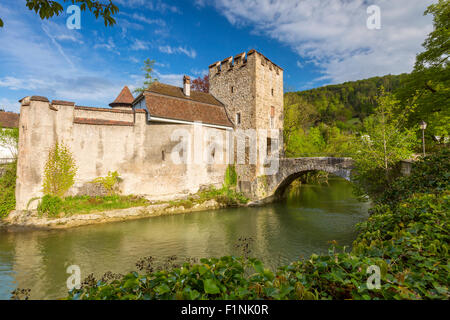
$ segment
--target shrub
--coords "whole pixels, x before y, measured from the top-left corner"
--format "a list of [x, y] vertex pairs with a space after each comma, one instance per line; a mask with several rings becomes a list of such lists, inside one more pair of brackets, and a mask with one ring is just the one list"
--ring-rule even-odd
[[41, 216], [45, 214], [50, 217], [55, 217], [59, 215], [63, 208], [63, 200], [60, 198], [56, 196], [49, 195], [45, 195], [42, 199], [37, 208], [38, 212]]
[[44, 172], [43, 194], [55, 196], [62, 198], [74, 183], [74, 180], [77, 170], [73, 156], [68, 147], [61, 143], [56, 142], [52, 149], [50, 149]]
[[105, 177], [100, 177], [93, 180], [92, 183], [100, 183], [105, 189], [110, 196], [118, 193], [118, 183], [119, 183], [121, 179], [117, 171], [111, 172], [109, 171], [107, 176]]
[[14, 162], [6, 166], [6, 170], [0, 178], [0, 219], [8, 215], [10, 211], [14, 210], [15, 206], [15, 191], [16, 181], [17, 161]]
[[237, 174], [234, 165], [229, 165], [226, 170], [224, 181], [224, 186], [227, 187], [235, 187], [237, 183]]

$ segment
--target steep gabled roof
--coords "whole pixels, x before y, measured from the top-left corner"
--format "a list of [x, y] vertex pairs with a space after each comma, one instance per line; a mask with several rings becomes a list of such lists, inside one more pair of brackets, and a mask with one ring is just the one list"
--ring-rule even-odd
[[124, 87], [120, 93], [117, 97], [114, 102], [110, 103], [111, 108], [112, 107], [121, 106], [127, 106], [131, 107], [132, 104], [134, 100], [134, 98], [130, 90], [127, 86], [124, 86]]
[[19, 125], [19, 116], [21, 116], [17, 113], [0, 111], [0, 128], [17, 128]]

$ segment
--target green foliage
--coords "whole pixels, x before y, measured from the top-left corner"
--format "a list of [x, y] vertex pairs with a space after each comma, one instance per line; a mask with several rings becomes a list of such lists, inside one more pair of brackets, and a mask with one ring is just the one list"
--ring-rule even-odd
[[429, 141], [432, 135], [446, 136], [450, 135], [450, 66], [448, 62], [450, 51], [450, 2], [446, 0], [438, 0], [440, 1], [429, 6], [425, 13], [433, 15], [433, 22], [434, 28], [423, 44], [425, 51], [417, 55], [416, 62], [413, 72], [409, 75], [397, 92], [399, 98], [405, 106], [413, 101], [418, 105], [417, 109], [408, 115], [408, 123], [409, 127], [418, 129], [418, 124], [422, 119], [428, 123], [427, 134]]
[[11, 211], [15, 209], [15, 190], [16, 182], [17, 160], [12, 163], [8, 164], [4, 167], [5, 171], [1, 177], [0, 175], [0, 218], [6, 217], [9, 213]]
[[[171, 265], [156, 271], [150, 266], [143, 268], [144, 274], [132, 273], [109, 280], [94, 281], [70, 292], [68, 299], [106, 300], [119, 299], [123, 300], [160, 299], [168, 300], [177, 299], [229, 299], [233, 300], [274, 299], [363, 299], [435, 299], [448, 300], [448, 265], [450, 197], [448, 162], [448, 152], [420, 160], [413, 176], [399, 179], [391, 190], [386, 190], [386, 197], [390, 196], [392, 190], [403, 190], [411, 187], [412, 180], [420, 186], [419, 193], [410, 193], [401, 197], [395, 197], [387, 204], [377, 205], [372, 209], [370, 219], [358, 225], [359, 234], [350, 253], [334, 244], [325, 255], [312, 254], [309, 259], [303, 259], [281, 267], [275, 272], [265, 268], [262, 262], [253, 258], [227, 256], [220, 258], [201, 259], [200, 263], [184, 262], [181, 266]], [[368, 266], [377, 265], [381, 272], [381, 285], [379, 289], [368, 289]], [[429, 174], [436, 179], [439, 168], [443, 170], [438, 181], [427, 184]], [[430, 170], [432, 165], [437, 165], [438, 169]]]
[[44, 175], [43, 190], [44, 194], [56, 196], [62, 198], [74, 183], [74, 180], [77, 170], [73, 156], [68, 147], [61, 143], [56, 142], [55, 144], [49, 152], [48, 159], [45, 166]]
[[213, 188], [209, 188], [198, 193], [198, 199], [199, 203], [213, 199], [219, 203], [223, 204], [227, 206], [235, 206], [247, 203], [249, 200], [241, 193], [236, 191], [235, 188], [231, 188], [225, 186], [220, 189]]
[[37, 208], [37, 210], [40, 216], [41, 216], [45, 214], [49, 217], [57, 217], [62, 210], [63, 204], [63, 200], [60, 198], [56, 196], [49, 195], [45, 195], [40, 202]]
[[376, 98], [381, 87], [383, 86], [387, 92], [392, 92], [400, 86], [402, 80], [406, 78], [407, 74], [399, 75], [388, 75], [381, 77], [375, 77], [363, 80], [347, 82], [341, 84], [325, 86], [318, 88], [295, 93], [288, 93], [284, 96], [293, 95], [297, 96], [299, 100], [312, 105], [319, 115], [317, 122], [321, 122], [328, 125], [332, 125], [339, 121], [345, 122], [354, 119], [360, 119], [361, 121], [367, 116], [371, 114], [377, 105]]
[[61, 214], [68, 216], [76, 214], [86, 214], [95, 212], [99, 212], [116, 209], [122, 209], [148, 205], [149, 201], [144, 198], [132, 195], [124, 196], [115, 195], [105, 196], [98, 196], [94, 197], [88, 196], [70, 196], [63, 199], [54, 196], [46, 195], [42, 199], [38, 207], [38, 211], [41, 215], [46, 214], [50, 217], [55, 217]]
[[389, 92], [393, 91], [400, 87], [402, 81], [407, 78], [406, 73], [398, 76], [390, 75], [345, 83], [337, 85], [332, 85], [300, 92], [289, 92], [284, 95], [284, 133], [285, 153], [287, 157], [330, 156], [336, 157], [343, 156], [352, 156], [352, 141], [355, 134], [361, 131], [363, 120], [373, 113], [378, 103], [377, 96], [381, 86]]
[[93, 180], [92, 183], [98, 183], [102, 185], [105, 189], [107, 191], [108, 195], [113, 195], [117, 193], [118, 193], [118, 184], [121, 180], [121, 179], [118, 172], [117, 171], [111, 172], [109, 171], [107, 176], [105, 177], [100, 177]]
[[352, 157], [355, 162], [355, 171], [352, 178], [356, 190], [358, 195], [368, 195], [375, 197], [381, 192], [383, 192], [386, 185], [389, 184], [392, 177], [392, 171], [399, 161], [407, 159], [411, 156], [415, 139], [415, 135], [411, 130], [403, 129], [402, 120], [403, 118], [395, 113], [400, 104], [391, 94], [385, 94], [383, 86], [377, 99], [379, 105], [375, 110], [375, 114], [365, 119], [363, 125], [363, 134], [359, 137], [355, 138], [354, 143], [355, 148]]
[[145, 75], [144, 74], [145, 79], [143, 87], [137, 88], [133, 91], [136, 93], [141, 93], [148, 89], [154, 82], [158, 82], [158, 80], [154, 75], [154, 65], [156, 61], [154, 60], [150, 60], [149, 58], [144, 61], [144, 67], [141, 69], [144, 71]]
[[450, 178], [450, 149], [443, 149], [426, 157], [422, 160], [414, 162], [411, 174], [408, 176], [404, 176], [397, 179], [387, 186], [384, 186], [385, 190], [379, 198], [374, 198], [373, 200], [379, 203], [386, 203], [390, 204], [405, 200], [415, 193], [425, 193], [429, 192], [436, 193], [441, 193], [448, 189]]
[[[64, 0], [60, 1], [48, 0], [27, 0], [26, 5], [29, 10], [33, 10], [39, 15], [41, 19], [48, 19], [53, 17], [54, 15], [59, 16], [64, 10], [62, 3], [66, 3], [66, 2], [74, 4], [79, 5], [81, 11], [86, 11], [87, 8], [96, 18], [103, 17], [105, 26], [113, 26], [116, 22], [112, 16], [120, 11], [117, 6], [113, 4], [112, 0], [108, 0], [107, 4], [102, 3], [102, 1], [94, 0]], [[0, 27], [3, 27], [3, 22], [0, 18]]]
[[15, 159], [17, 156], [18, 145], [19, 133], [19, 129], [17, 128], [1, 128], [0, 126], [0, 147], [2, 147], [8, 149]]
[[227, 187], [235, 187], [237, 183], [237, 174], [234, 165], [229, 165], [226, 170], [224, 181], [224, 186]]

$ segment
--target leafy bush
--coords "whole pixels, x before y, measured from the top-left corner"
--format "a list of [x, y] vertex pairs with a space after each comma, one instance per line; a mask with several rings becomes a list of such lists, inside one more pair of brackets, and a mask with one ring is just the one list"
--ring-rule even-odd
[[224, 186], [227, 187], [235, 187], [237, 183], [237, 174], [234, 165], [229, 165], [226, 170], [224, 182]]
[[[94, 281], [70, 292], [67, 299], [271, 299], [449, 299], [448, 285], [449, 281], [448, 251], [450, 238], [449, 230], [450, 196], [448, 164], [441, 163], [449, 160], [443, 155], [425, 158], [416, 168], [413, 177], [400, 179], [392, 189], [403, 190], [411, 186], [415, 178], [420, 192], [415, 194], [411, 190], [407, 195], [393, 197], [390, 203], [375, 205], [368, 220], [358, 225], [359, 234], [353, 245], [351, 253], [333, 244], [326, 255], [313, 255], [308, 259], [303, 259], [281, 267], [275, 272], [265, 268], [258, 259], [239, 257], [229, 257], [202, 259], [196, 264], [189, 262], [155, 271], [150, 267], [145, 269], [145, 275], [134, 272], [110, 281]], [[373, 265], [379, 266], [381, 273], [381, 285], [379, 289], [369, 289], [367, 285], [367, 268]], [[440, 174], [445, 178], [432, 182], [428, 182], [430, 167], [433, 163], [443, 170]], [[389, 197], [390, 189], [387, 188], [385, 197]]]
[[10, 211], [14, 210], [15, 206], [15, 190], [16, 182], [17, 160], [12, 163], [8, 164], [5, 168], [6, 169], [4, 173], [0, 178], [0, 219], [8, 215]]
[[93, 180], [92, 183], [100, 183], [105, 189], [110, 196], [118, 193], [118, 183], [119, 183], [121, 179], [118, 172], [114, 171], [115, 172], [108, 172], [108, 175], [105, 177], [100, 177]]
[[56, 142], [55, 144], [49, 152], [48, 159], [45, 166], [43, 188], [43, 194], [55, 196], [62, 198], [74, 183], [74, 180], [77, 170], [73, 156], [68, 147], [61, 143]]
[[38, 212], [41, 216], [45, 214], [50, 217], [55, 217], [59, 215], [59, 214], [62, 210], [63, 204], [63, 200], [60, 198], [56, 196], [49, 195], [45, 195], [40, 202], [37, 208]]
[[450, 150], [443, 148], [436, 153], [429, 155], [424, 159], [414, 163], [411, 174], [408, 176], [401, 177], [388, 186], [388, 190], [383, 193], [377, 200], [382, 203], [393, 203], [408, 198], [414, 193], [427, 193], [425, 192], [439, 193], [448, 189], [450, 178]]

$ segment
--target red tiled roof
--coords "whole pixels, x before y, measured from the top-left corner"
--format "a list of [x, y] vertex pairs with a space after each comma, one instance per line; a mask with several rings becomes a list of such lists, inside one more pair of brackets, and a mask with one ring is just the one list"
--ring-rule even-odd
[[125, 121], [108, 120], [102, 119], [81, 118], [79, 118], [75, 117], [77, 118], [74, 119], [74, 123], [79, 124], [98, 125], [120, 126], [134, 126], [133, 122]]
[[19, 125], [19, 116], [21, 116], [17, 113], [0, 111], [0, 127], [7, 128], [17, 128]]
[[124, 86], [124, 87], [120, 93], [115, 100], [115, 101], [110, 104], [111, 107], [122, 105], [130, 106], [130, 108], [134, 100], [134, 98], [130, 90], [127, 86]]
[[101, 108], [96, 107], [80, 106], [75, 106], [75, 110], [95, 111], [102, 112], [118, 113], [133, 114], [134, 112], [139, 113], [146, 113], [146, 110], [144, 109], [140, 109], [128, 110], [115, 109]]
[[182, 88], [166, 84], [155, 82], [145, 92], [152, 92], [160, 94], [194, 101], [220, 106], [222, 105], [214, 96], [208, 93], [201, 92], [192, 90], [190, 92], [190, 96], [186, 96], [183, 92]]
[[210, 94], [201, 92], [191, 91], [191, 97], [186, 97], [183, 93], [182, 88], [177, 87], [159, 83], [152, 85], [149, 89], [144, 92], [145, 102], [150, 116], [174, 120], [179, 120], [192, 122], [196, 121], [208, 124], [225, 126], [229, 127], [233, 126], [227, 115], [225, 108], [221, 103]]

